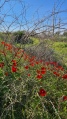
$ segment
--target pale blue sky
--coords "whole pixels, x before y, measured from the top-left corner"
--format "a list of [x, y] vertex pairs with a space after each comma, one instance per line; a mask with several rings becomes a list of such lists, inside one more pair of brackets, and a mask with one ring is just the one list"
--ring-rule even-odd
[[[0, 18], [3, 18], [4, 22], [5, 20], [5, 25], [4, 23], [6, 30], [7, 28], [7, 27], [10, 23], [11, 25], [11, 22], [17, 19], [17, 21], [13, 22], [15, 23], [10, 26], [13, 28], [14, 28], [14, 24], [16, 27], [16, 24], [17, 24], [17, 28], [15, 29], [17, 29], [19, 25], [20, 23], [22, 24], [26, 23], [26, 21], [31, 21], [31, 23], [27, 25], [22, 28], [25, 29], [26, 27], [26, 26], [29, 27], [30, 27], [34, 20], [35, 22], [37, 19], [41, 19], [45, 16], [48, 16], [52, 11], [54, 7], [55, 4], [56, 11], [59, 10], [63, 10], [67, 9], [67, 0], [15, 0], [9, 0], [10, 2], [8, 3], [7, 1], [5, 4], [0, 10]], [[57, 19], [59, 19], [59, 18], [65, 22], [66, 22], [67, 18], [67, 12], [65, 13], [58, 14]], [[0, 7], [1, 5], [4, 1], [5, 0], [0, 0]], [[21, 14], [21, 10], [23, 15], [19, 15]], [[51, 21], [49, 21], [49, 24], [51, 24]], [[24, 1], [22, 3], [21, 5], [21, 3], [21, 1]], [[24, 10], [21, 8], [24, 7]], [[18, 1], [19, 1], [20, 1], [19, 3]], [[47, 20], [46, 22], [48, 22]], [[17, 23], [19, 23], [18, 25]]]

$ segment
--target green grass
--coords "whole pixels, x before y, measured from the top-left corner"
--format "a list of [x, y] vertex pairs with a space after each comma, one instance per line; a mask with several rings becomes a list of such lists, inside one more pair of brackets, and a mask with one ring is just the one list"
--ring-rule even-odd
[[54, 42], [52, 46], [52, 47], [59, 56], [63, 57], [63, 62], [64, 60], [65, 65], [67, 65], [67, 43], [63, 42]]
[[40, 44], [39, 43], [39, 39], [37, 38], [31, 37], [32, 41], [33, 39], [33, 44], [36, 45]]

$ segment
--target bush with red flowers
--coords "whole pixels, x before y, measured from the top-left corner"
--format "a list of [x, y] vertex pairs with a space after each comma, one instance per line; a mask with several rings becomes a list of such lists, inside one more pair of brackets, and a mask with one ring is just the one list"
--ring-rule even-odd
[[[48, 62], [40, 60], [36, 60], [38, 59], [34, 56], [31, 56], [24, 51], [23, 49], [15, 47], [10, 44], [3, 41], [0, 44], [0, 118], [3, 119], [66, 119], [67, 115], [67, 92], [67, 70], [63, 69], [65, 68], [63, 67], [56, 62]], [[62, 95], [63, 97], [63, 101], [61, 101]], [[66, 96], [63, 96], [64, 95]]]

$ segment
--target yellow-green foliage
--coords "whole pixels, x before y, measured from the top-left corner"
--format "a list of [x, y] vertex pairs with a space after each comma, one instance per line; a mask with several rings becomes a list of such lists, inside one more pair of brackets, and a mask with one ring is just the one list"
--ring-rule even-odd
[[67, 43], [65, 42], [54, 42], [52, 48], [53, 46], [53, 48], [58, 54], [59, 55], [63, 57], [63, 60], [67, 66], [67, 62], [66, 64], [67, 60]]
[[39, 43], [39, 39], [37, 38], [33, 38], [35, 37], [31, 38], [33, 37], [30, 38], [33, 40], [33, 45], [38, 45]]

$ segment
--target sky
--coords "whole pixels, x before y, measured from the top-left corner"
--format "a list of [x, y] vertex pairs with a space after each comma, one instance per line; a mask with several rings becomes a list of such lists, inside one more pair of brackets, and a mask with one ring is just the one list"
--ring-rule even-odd
[[[0, 30], [2, 29], [6, 30], [8, 27], [8, 31], [10, 29], [20, 29], [24, 28], [22, 29], [27, 29], [31, 27], [33, 27], [33, 22], [35, 23], [39, 20], [43, 19], [45, 16], [49, 16], [52, 12], [54, 8], [55, 5], [55, 11], [61, 10], [60, 11], [67, 9], [67, 0], [9, 0], [9, 2], [7, 2], [1, 7], [0, 8], [0, 19], [1, 24], [0, 25], [1, 26]], [[57, 15], [55, 15], [55, 16], [58, 22], [59, 19], [61, 19], [61, 21], [66, 22], [67, 18], [67, 12], [63, 13], [61, 13]], [[52, 20], [50, 20], [53, 18], [49, 18], [51, 19], [45, 21], [46, 22], [42, 24], [44, 24], [49, 23], [47, 24], [52, 24]], [[5, 0], [0, 0], [0, 6], [4, 3]], [[5, 22], [1, 22], [1, 21], [3, 21]], [[26, 26], [23, 25], [26, 24]], [[21, 26], [22, 23], [22, 28]], [[21, 14], [22, 12], [22, 16]]]

